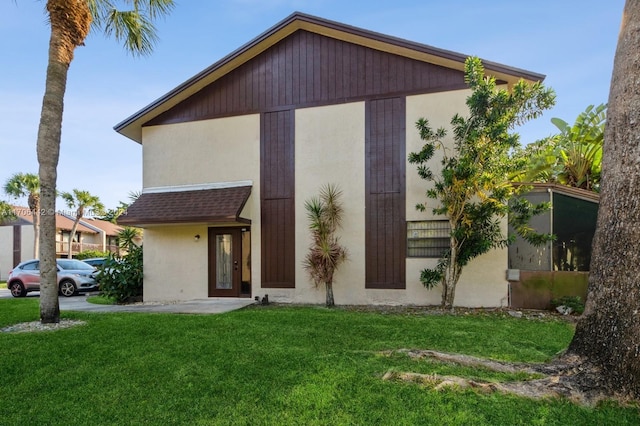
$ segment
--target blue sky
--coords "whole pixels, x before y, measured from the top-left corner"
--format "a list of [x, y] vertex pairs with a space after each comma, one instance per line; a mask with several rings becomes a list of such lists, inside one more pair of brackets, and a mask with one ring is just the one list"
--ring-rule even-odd
[[[60, 160], [58, 170], [58, 188], [62, 190], [83, 189], [99, 196], [109, 209], [142, 187], [141, 146], [114, 132], [113, 126], [294, 12], [299, 11], [339, 22], [540, 73], [547, 75], [545, 83], [557, 92], [557, 107], [519, 130], [524, 144], [555, 133], [550, 118], [559, 117], [571, 123], [588, 104], [599, 104], [607, 101], [613, 61], [624, 0], [539, 0], [535, 2], [507, 0], [387, 1], [370, 0], [366, 2], [337, 0], [243, 0], [209, 1], [177, 0], [177, 6], [171, 15], [157, 24], [160, 40], [152, 57], [132, 58], [113, 40], [96, 33], [90, 35], [84, 47], [78, 48], [70, 69], [66, 95]], [[44, 13], [45, 1], [24, 0], [4, 1], [0, 2], [0, 44], [5, 58], [0, 68], [0, 185], [16, 172], [37, 172], [36, 137], [44, 86], [49, 30]], [[14, 202], [0, 193], [0, 199]]]

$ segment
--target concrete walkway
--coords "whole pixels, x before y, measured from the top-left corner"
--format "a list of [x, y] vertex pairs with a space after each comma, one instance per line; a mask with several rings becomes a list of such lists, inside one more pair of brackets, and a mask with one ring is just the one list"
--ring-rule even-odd
[[[151, 313], [155, 312], [164, 313], [201, 314], [213, 314], [229, 312], [235, 310], [240, 309], [255, 303], [255, 300], [248, 298], [212, 298], [180, 302], [161, 304], [150, 303], [146, 304], [118, 305], [100, 305], [87, 302], [87, 295], [82, 294], [71, 297], [59, 297], [60, 311], [114, 312], [142, 312]], [[11, 298], [10, 292], [4, 289], [0, 289], [0, 298]], [[31, 292], [26, 297], [39, 297], [39, 292]]]

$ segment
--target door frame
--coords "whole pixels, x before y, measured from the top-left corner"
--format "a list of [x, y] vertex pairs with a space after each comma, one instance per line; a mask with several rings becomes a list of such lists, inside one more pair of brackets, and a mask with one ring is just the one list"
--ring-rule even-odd
[[[241, 228], [235, 227], [210, 227], [208, 230], [208, 297], [239, 297], [241, 292], [242, 270], [241, 264], [242, 256], [242, 232]], [[216, 270], [217, 266], [216, 257], [216, 235], [231, 234], [233, 271], [232, 272], [232, 285], [231, 289], [216, 289]]]

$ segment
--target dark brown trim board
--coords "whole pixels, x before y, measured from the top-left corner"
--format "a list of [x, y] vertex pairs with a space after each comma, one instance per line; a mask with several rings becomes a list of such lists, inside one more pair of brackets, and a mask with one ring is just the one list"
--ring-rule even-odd
[[289, 110], [261, 114], [261, 209], [261, 282], [263, 288], [295, 288], [295, 202], [294, 139], [294, 110]]
[[22, 225], [14, 225], [13, 228], [13, 266], [17, 266], [21, 262], [22, 236]]
[[406, 180], [405, 176], [406, 140], [405, 118], [406, 110], [405, 98], [391, 98], [366, 102], [365, 114], [366, 131], [365, 142], [365, 194], [366, 208], [365, 227], [366, 231], [365, 242], [366, 275], [365, 282], [366, 288], [388, 289], [406, 289], [406, 230]]

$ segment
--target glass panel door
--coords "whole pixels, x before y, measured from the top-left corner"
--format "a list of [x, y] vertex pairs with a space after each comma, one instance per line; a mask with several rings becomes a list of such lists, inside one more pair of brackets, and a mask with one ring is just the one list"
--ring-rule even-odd
[[208, 233], [208, 297], [238, 297], [241, 291], [243, 275], [243, 249], [242, 232], [240, 228], [222, 228], [210, 227]]
[[231, 234], [218, 234], [216, 237], [216, 283], [215, 285], [216, 289], [232, 289], [233, 285], [233, 243]]

